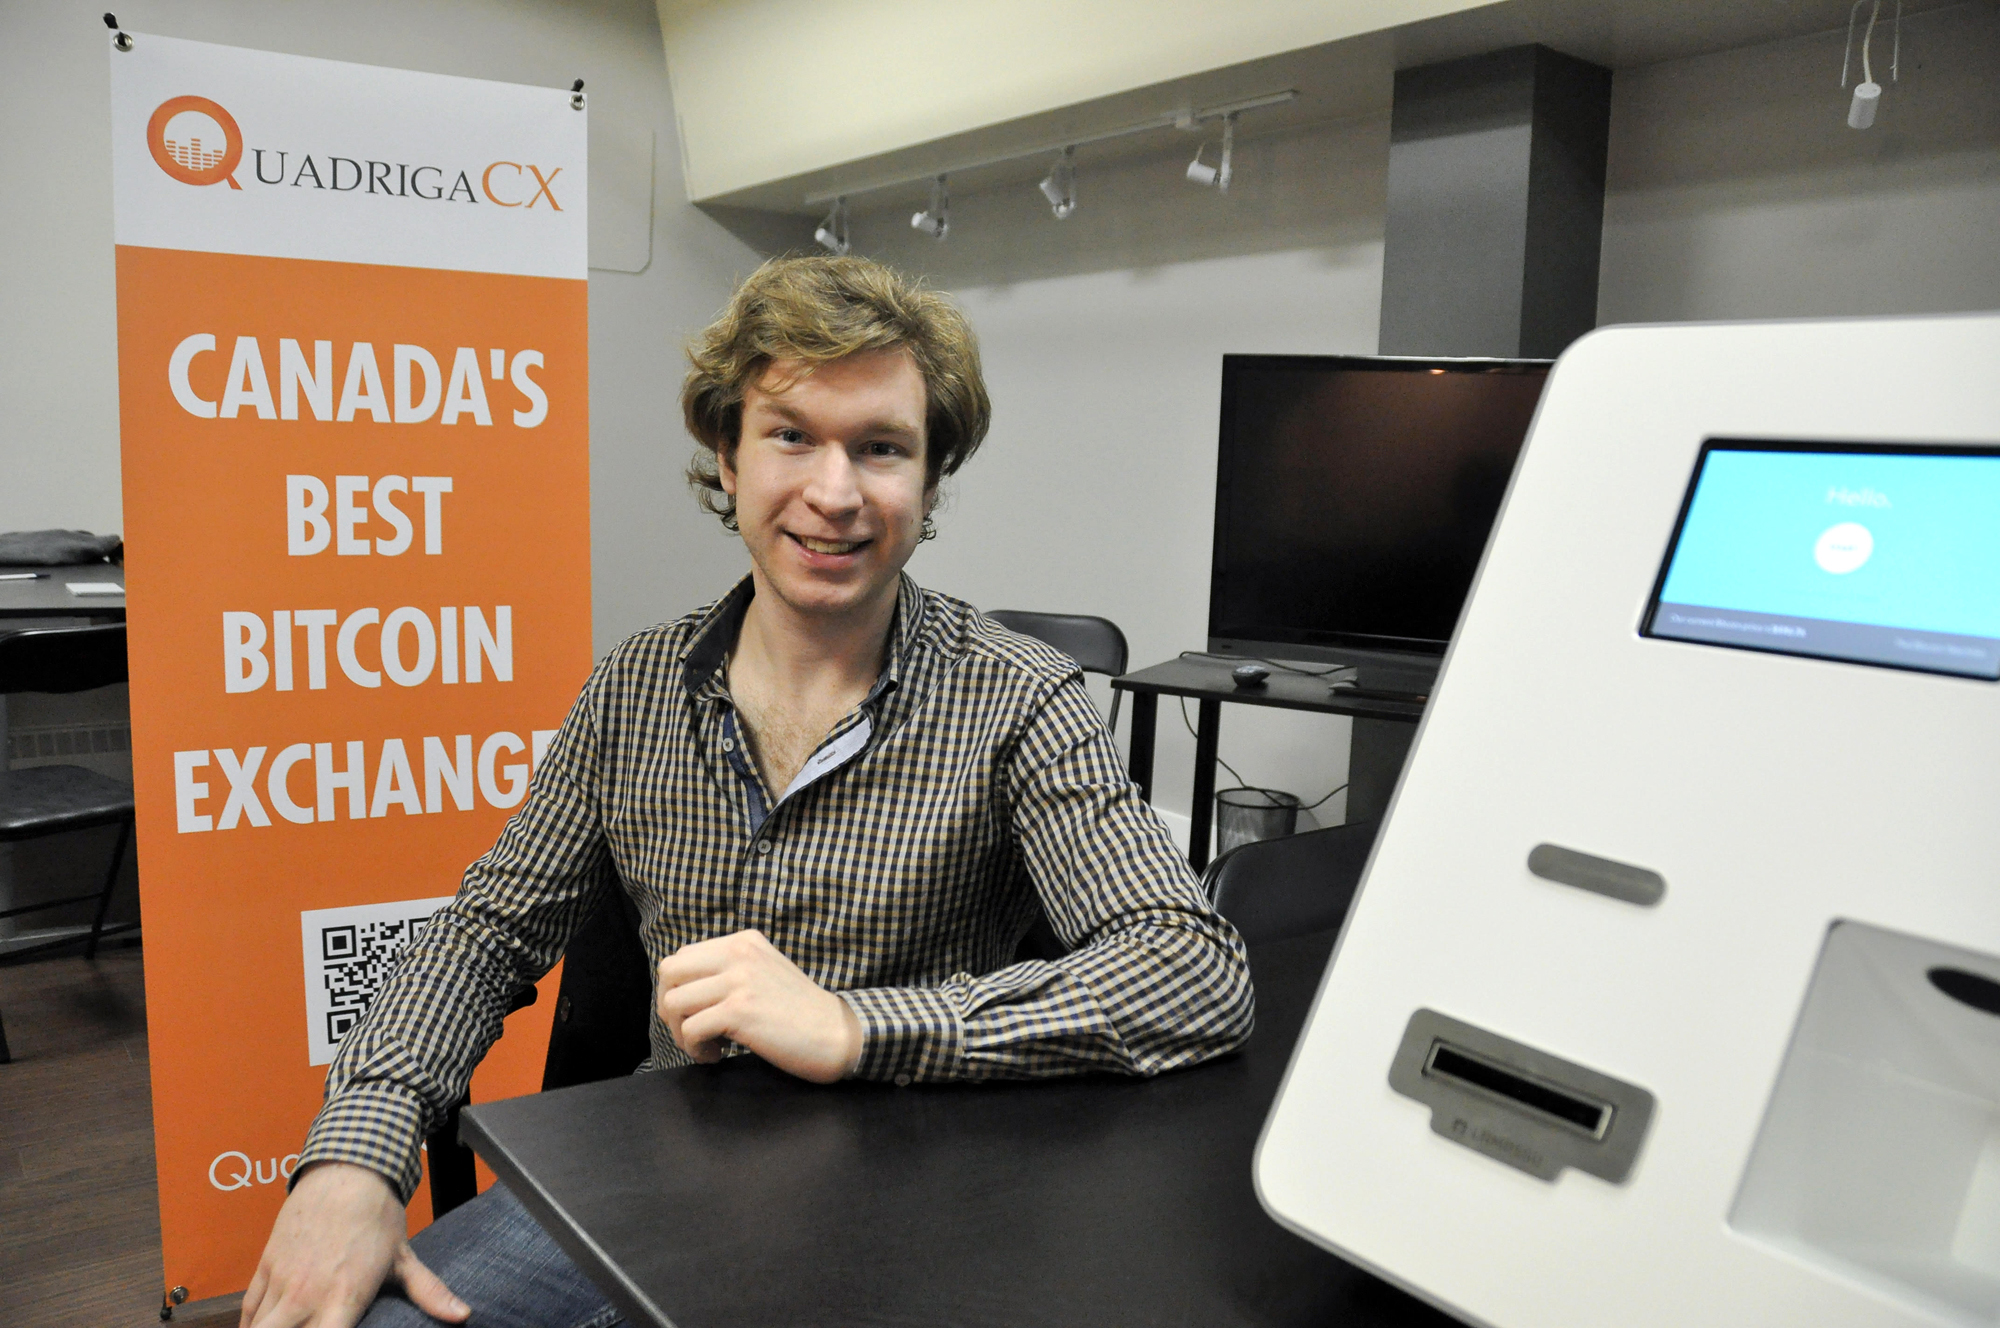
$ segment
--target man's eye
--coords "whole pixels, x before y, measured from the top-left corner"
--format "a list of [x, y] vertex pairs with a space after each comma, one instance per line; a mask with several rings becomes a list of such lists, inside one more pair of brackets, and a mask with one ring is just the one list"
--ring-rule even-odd
[[879, 457], [892, 457], [904, 455], [906, 450], [899, 444], [887, 441], [876, 441], [867, 445], [866, 450], [869, 455]]
[[790, 444], [798, 443], [804, 441], [804, 434], [796, 428], [783, 428], [776, 433], [777, 440]]

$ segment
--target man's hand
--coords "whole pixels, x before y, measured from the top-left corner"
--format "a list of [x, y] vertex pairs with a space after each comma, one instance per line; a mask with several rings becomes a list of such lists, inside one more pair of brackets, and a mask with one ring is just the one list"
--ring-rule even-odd
[[657, 1008], [677, 1043], [700, 1063], [720, 1060], [725, 1040], [733, 1041], [785, 1071], [813, 1082], [830, 1083], [847, 1075], [858, 1061], [863, 1047], [860, 1021], [844, 1000], [817, 985], [756, 930], [748, 930], [682, 947], [658, 965]]
[[405, 1209], [386, 1180], [371, 1169], [329, 1161], [312, 1166], [302, 1175], [282, 1208], [242, 1304], [240, 1328], [350, 1328], [366, 1313], [384, 1280], [397, 1280], [415, 1306], [435, 1319], [462, 1323], [471, 1312], [413, 1253], [408, 1242]]

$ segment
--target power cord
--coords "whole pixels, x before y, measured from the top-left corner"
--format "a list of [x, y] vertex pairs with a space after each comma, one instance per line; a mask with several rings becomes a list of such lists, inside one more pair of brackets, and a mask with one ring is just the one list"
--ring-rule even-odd
[[[1189, 719], [1186, 709], [1186, 697], [1178, 698], [1181, 716], [1188, 732], [1199, 741], [1199, 735]], [[1236, 779], [1239, 785], [1249, 787], [1247, 781], [1231, 766], [1217, 754], [1215, 760]]]
[[[1313, 803], [1302, 805], [1298, 810], [1305, 811], [1314, 811], [1337, 794], [1347, 789], [1350, 785], [1344, 782]], [[1249, 784], [1247, 780], [1218, 754], [1215, 760], [1236, 779], [1238, 785], [1245, 788], [1256, 787]], [[1179, 697], [1179, 703], [1181, 716], [1187, 731], [1199, 741], [1199, 735], [1189, 719], [1186, 709], [1186, 697]], [[1203, 652], [1183, 652], [1184, 656]]]

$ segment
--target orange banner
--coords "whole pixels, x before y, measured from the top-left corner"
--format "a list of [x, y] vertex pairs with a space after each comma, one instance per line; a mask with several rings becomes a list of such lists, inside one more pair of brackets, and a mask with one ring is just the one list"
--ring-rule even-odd
[[[197, 1300], [242, 1290], [253, 1270], [324, 1085], [326, 1065], [411, 934], [452, 893], [465, 866], [492, 843], [590, 668], [587, 291], [584, 279], [130, 244], [122, 187], [117, 289], [135, 784], [165, 1282]], [[554, 973], [477, 1072], [475, 1101], [537, 1090], [554, 1003]], [[232, 100], [230, 164], [259, 146], [242, 95]], [[228, 203], [228, 181], [190, 181], [157, 167], [166, 188], [202, 189]], [[537, 164], [557, 199], [582, 177]], [[423, 1192], [411, 1206], [412, 1230], [430, 1216]], [[175, 158], [223, 163], [198, 145]]]

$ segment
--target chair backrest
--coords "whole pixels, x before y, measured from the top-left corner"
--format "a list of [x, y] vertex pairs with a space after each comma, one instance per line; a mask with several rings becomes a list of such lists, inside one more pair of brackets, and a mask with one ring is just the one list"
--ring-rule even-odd
[[1087, 615], [1056, 614], [1017, 610], [993, 610], [985, 615], [1011, 630], [1040, 640], [1070, 655], [1084, 671], [1119, 676], [1127, 671], [1128, 647], [1122, 631], [1109, 619]]
[[1214, 859], [1204, 876], [1204, 884], [1216, 908], [1251, 943], [1284, 939], [1337, 928], [1344, 921], [1376, 834], [1376, 823], [1333, 827], [1242, 845]]
[[0, 694], [19, 692], [72, 693], [127, 681], [126, 625], [116, 623], [94, 626], [26, 629], [10, 632], [0, 629]]
[[569, 941], [545, 1066], [544, 1091], [630, 1074], [650, 1053], [653, 971], [639, 934], [640, 917], [623, 885], [614, 885]]

